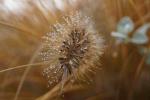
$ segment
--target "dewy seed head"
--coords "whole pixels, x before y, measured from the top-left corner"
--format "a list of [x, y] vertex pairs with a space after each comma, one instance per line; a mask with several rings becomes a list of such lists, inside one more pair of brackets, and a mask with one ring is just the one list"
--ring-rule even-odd
[[69, 34], [69, 38], [67, 40], [63, 41], [63, 44], [60, 49], [60, 54], [63, 56], [59, 58], [59, 60], [61, 67], [65, 67], [68, 71], [70, 75], [71, 74], [73, 73], [73, 69], [76, 68], [78, 68], [82, 59], [87, 51], [88, 49], [88, 45], [89, 41], [88, 40], [88, 36], [86, 32], [84, 31], [86, 30], [76, 29], [75, 29], [71, 31], [71, 34]]
[[55, 24], [52, 32], [47, 33], [46, 36], [43, 37], [45, 42], [43, 44], [43, 48], [40, 54], [44, 60], [50, 61], [50, 63], [49, 67], [45, 68], [43, 72], [43, 75], [47, 77], [49, 84], [52, 84], [61, 81], [64, 85], [64, 81], [69, 77], [77, 78], [81, 76], [89, 76], [86, 72], [90, 71], [94, 68], [98, 66], [94, 65], [99, 62], [99, 57], [102, 55], [104, 46], [103, 44], [103, 40], [99, 34], [94, 30], [92, 21], [89, 17], [85, 16], [80, 12], [76, 12], [76, 13], [71, 14], [67, 17], [64, 18], [65, 22], [60, 24], [60, 23]]

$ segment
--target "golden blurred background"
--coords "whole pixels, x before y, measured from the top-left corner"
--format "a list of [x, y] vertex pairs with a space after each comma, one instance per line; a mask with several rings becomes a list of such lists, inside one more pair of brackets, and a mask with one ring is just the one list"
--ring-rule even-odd
[[[145, 63], [150, 59], [150, 45], [149, 41], [144, 44], [122, 43], [118, 45], [116, 43], [116, 38], [112, 37], [111, 33], [116, 31], [117, 26], [120, 19], [126, 16], [130, 17], [135, 24], [135, 29], [128, 35], [132, 36], [134, 32], [141, 26], [147, 23], [150, 23], [150, 0], [0, 0], [0, 71], [0, 100], [150, 100], [150, 64]], [[88, 16], [90, 16], [95, 24], [97, 32], [104, 37], [106, 46], [104, 54], [99, 62], [101, 62], [101, 70], [96, 71], [93, 78], [93, 82], [89, 85], [83, 83], [82, 86], [78, 86], [78, 84], [73, 84], [71, 89], [69, 86], [70, 84], [64, 87], [65, 92], [63, 97], [57, 95], [59, 91], [58, 85], [47, 88], [47, 82], [42, 75], [43, 65], [38, 64], [34, 66], [29, 65], [36, 64], [39, 59], [38, 56], [38, 52], [42, 41], [41, 37], [47, 33], [51, 30], [50, 26], [58, 22], [58, 21], [62, 21], [62, 17], [66, 15], [70, 12], [74, 12], [75, 11], [80, 11]], [[147, 49], [146, 55], [141, 55], [139, 52], [139, 46]], [[6, 71], [2, 70], [13, 68], [20, 65], [24, 65], [27, 67], [23, 67]], [[149, 38], [150, 31], [147, 29], [147, 37]]]

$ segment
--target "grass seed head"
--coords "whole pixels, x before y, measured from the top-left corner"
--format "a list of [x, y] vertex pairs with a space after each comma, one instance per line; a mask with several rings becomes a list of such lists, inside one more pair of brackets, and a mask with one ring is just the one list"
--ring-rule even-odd
[[85, 74], [88, 70], [92, 70], [92, 69], [97, 66], [94, 65], [99, 61], [99, 58], [103, 52], [103, 40], [95, 30], [94, 31], [93, 24], [90, 18], [84, 15], [80, 12], [75, 12], [77, 13], [73, 13], [68, 16], [64, 18], [64, 22], [55, 24], [52, 31], [48, 33], [43, 37], [45, 41], [43, 47], [43, 49], [41, 53], [42, 57], [43, 60], [47, 60], [51, 62], [49, 66], [48, 67], [44, 69], [43, 73], [47, 78], [50, 85], [57, 82], [64, 81], [70, 76], [74, 77], [72, 78], [74, 79], [84, 75], [89, 76]]

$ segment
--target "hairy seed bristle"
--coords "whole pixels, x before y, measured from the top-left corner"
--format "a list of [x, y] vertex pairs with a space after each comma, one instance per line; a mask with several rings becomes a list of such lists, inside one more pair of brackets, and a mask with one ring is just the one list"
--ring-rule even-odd
[[51, 84], [59, 82], [59, 81], [64, 82], [69, 76], [73, 76], [74, 78], [78, 77], [79, 74], [84, 76], [85, 75], [87, 70], [92, 70], [92, 68], [96, 67], [95, 65], [99, 59], [99, 58], [103, 52], [103, 40], [99, 34], [94, 30], [92, 20], [88, 17], [83, 15], [82, 13], [76, 12], [64, 18], [65, 22], [63, 23], [58, 23], [54, 25], [54, 28], [52, 32], [47, 33], [47, 35], [43, 37], [45, 41], [44, 44], [43, 49], [41, 53], [43, 60], [47, 60], [51, 62], [49, 66], [50, 67], [45, 68], [42, 75], [46, 76], [49, 83], [51, 86]]

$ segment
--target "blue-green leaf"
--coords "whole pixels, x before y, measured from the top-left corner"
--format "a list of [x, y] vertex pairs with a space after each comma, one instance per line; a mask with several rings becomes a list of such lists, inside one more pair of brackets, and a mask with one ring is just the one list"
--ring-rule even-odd
[[127, 34], [123, 34], [118, 32], [113, 32], [112, 31], [111, 36], [121, 39], [124, 39], [128, 37]]
[[150, 28], [150, 24], [144, 24], [144, 25], [137, 29], [133, 35], [132, 39], [131, 40], [132, 43], [139, 44], [144, 44], [148, 42], [148, 38], [147, 34], [146, 34], [149, 28]]
[[119, 22], [117, 26], [117, 32], [124, 34], [127, 34], [128, 36], [128, 33], [132, 32], [134, 28], [134, 24], [131, 18], [127, 16], [126, 16], [122, 18]]

